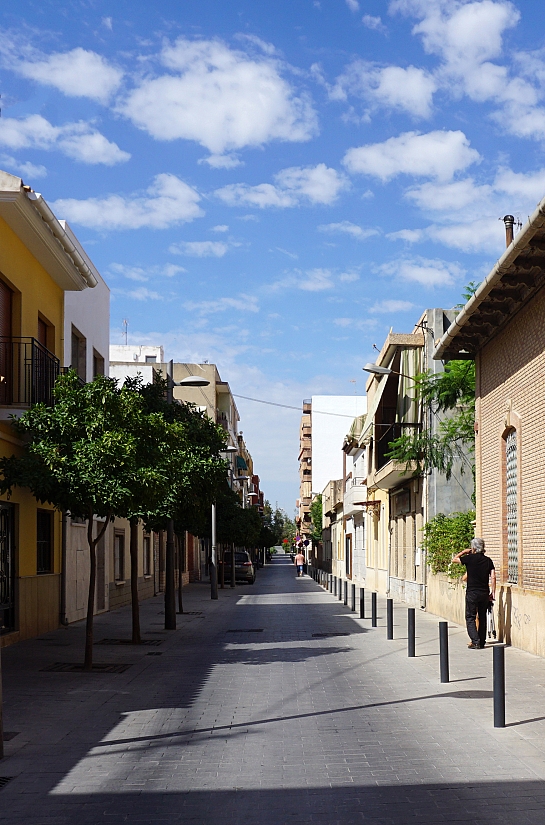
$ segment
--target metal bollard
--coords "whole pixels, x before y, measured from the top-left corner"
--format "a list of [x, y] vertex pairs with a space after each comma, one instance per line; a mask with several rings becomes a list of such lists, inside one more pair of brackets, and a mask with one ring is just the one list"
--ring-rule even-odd
[[332, 592], [333, 588], [332, 581], [332, 575], [330, 574], [328, 574], [327, 579], [327, 588], [329, 592]]
[[449, 661], [448, 638], [448, 622], [439, 622], [440, 655], [440, 683], [449, 683]]
[[360, 619], [365, 619], [365, 592], [364, 588], [360, 588]]
[[339, 583], [338, 600], [341, 601], [343, 600], [343, 583], [342, 578], [339, 577]]
[[387, 640], [393, 640], [394, 636], [393, 621], [393, 599], [389, 598], [387, 600]]
[[352, 612], [356, 612], [356, 585], [352, 582], [351, 589], [351, 608]]
[[337, 578], [335, 575], [333, 578], [334, 584], [333, 590], [333, 594], [336, 598], [337, 594]]
[[493, 692], [494, 714], [494, 728], [505, 728], [505, 649], [504, 645], [497, 645], [493, 647]]
[[344, 587], [343, 602], [344, 606], [348, 606], [348, 583], [346, 580], [344, 583]]
[[415, 608], [408, 608], [408, 657], [415, 657]]
[[377, 593], [372, 591], [371, 618], [371, 627], [377, 627]]

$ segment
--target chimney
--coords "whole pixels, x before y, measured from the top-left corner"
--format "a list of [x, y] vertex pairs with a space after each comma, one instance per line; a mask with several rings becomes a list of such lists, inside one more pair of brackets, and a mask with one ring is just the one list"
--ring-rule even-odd
[[506, 235], [506, 247], [509, 247], [513, 240], [514, 236], [514, 216], [510, 215], [505, 215], [503, 219], [505, 225]]

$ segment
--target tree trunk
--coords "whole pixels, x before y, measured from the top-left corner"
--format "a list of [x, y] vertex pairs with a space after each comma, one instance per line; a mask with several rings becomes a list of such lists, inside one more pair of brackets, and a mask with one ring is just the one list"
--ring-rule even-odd
[[138, 580], [138, 518], [134, 517], [130, 519], [130, 558], [131, 580], [132, 629], [132, 644], [141, 644], [141, 639], [139, 609]]
[[235, 551], [235, 545], [236, 544], [232, 543], [231, 548], [231, 580], [230, 587], [235, 589], [236, 583], [235, 559], [236, 558]]
[[90, 570], [86, 625], [85, 648], [85, 654], [83, 670], [87, 672], [92, 671], [93, 659], [93, 626], [95, 595], [96, 581], [96, 539], [93, 539], [93, 530], [94, 524], [93, 513], [91, 512], [88, 517], [87, 535], [90, 555]]
[[221, 557], [220, 580], [220, 584], [222, 590], [225, 586], [225, 545], [221, 545]]
[[90, 570], [86, 625], [85, 648], [85, 655], [83, 669], [86, 673], [92, 671], [93, 661], [93, 627], [96, 579], [96, 545], [100, 540], [105, 532], [109, 522], [109, 515], [106, 519], [104, 524], [95, 538], [93, 538], [94, 514], [91, 510], [88, 515], [87, 535], [90, 557]]
[[183, 594], [182, 590], [183, 586], [183, 570], [184, 566], [185, 542], [185, 533], [177, 535], [178, 553], [178, 614], [184, 614], [183, 603]]

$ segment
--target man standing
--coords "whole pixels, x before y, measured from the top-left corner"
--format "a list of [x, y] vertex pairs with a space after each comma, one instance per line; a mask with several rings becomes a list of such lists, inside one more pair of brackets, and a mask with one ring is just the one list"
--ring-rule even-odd
[[[471, 542], [471, 547], [462, 551], [453, 558], [453, 563], [466, 565], [467, 572], [466, 609], [466, 626], [471, 643], [467, 646], [471, 649], [481, 649], [486, 646], [487, 610], [490, 602], [495, 600], [496, 577], [494, 565], [491, 559], [485, 556], [485, 544], [483, 538], [474, 538]], [[478, 632], [476, 625], [477, 615], [479, 623]]]
[[305, 557], [300, 548], [294, 560], [296, 566], [297, 572], [297, 577], [303, 577], [303, 569], [305, 561]]

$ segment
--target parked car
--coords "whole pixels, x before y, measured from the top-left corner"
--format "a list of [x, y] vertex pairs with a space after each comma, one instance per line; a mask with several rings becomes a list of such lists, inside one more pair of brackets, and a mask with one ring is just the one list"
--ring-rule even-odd
[[[245, 581], [250, 584], [254, 583], [256, 579], [255, 569], [248, 552], [236, 550], [235, 555], [235, 579], [239, 581]], [[227, 583], [231, 578], [231, 553], [227, 552], [224, 559], [225, 569], [224, 574], [224, 578]]]

